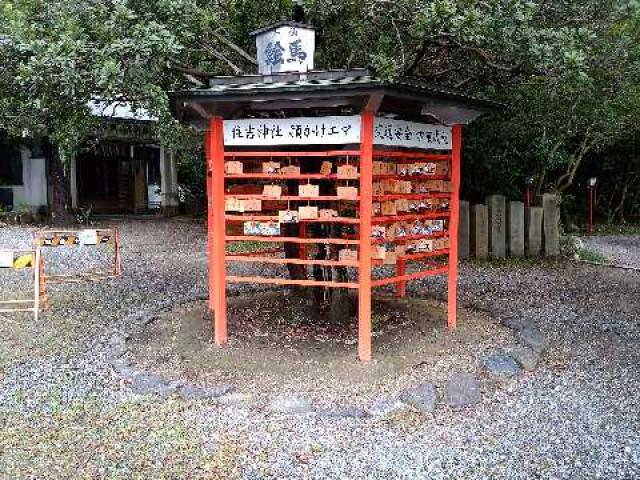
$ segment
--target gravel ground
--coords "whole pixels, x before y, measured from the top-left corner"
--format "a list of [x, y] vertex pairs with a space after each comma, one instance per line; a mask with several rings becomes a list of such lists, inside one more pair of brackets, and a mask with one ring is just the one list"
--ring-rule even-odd
[[609, 235], [594, 235], [582, 237], [585, 247], [598, 253], [606, 257], [613, 263], [620, 265], [631, 266], [636, 268], [640, 268], [640, 257], [637, 252], [640, 248], [640, 235], [615, 236]]
[[[457, 411], [440, 405], [433, 414], [421, 414], [405, 408], [390, 415], [365, 418], [337, 418], [324, 415], [286, 415], [245, 406], [252, 392], [240, 391], [223, 401], [192, 401], [135, 395], [108, 363], [108, 341], [114, 334], [130, 332], [132, 313], [162, 309], [206, 294], [205, 234], [202, 226], [164, 221], [133, 221], [121, 224], [125, 277], [99, 284], [51, 285], [52, 308], [36, 323], [28, 315], [0, 316], [0, 478], [276, 478], [280, 479], [443, 478], [640, 478], [640, 353], [637, 347], [640, 333], [640, 272], [561, 262], [469, 264], [461, 268], [460, 293], [462, 306], [488, 312], [497, 318], [529, 321], [537, 324], [550, 341], [550, 350], [540, 368], [486, 389], [481, 404]], [[640, 265], [639, 237], [591, 237], [610, 252], [618, 252], [631, 265]], [[413, 293], [444, 298], [445, 279], [433, 278], [410, 286]], [[0, 245], [29, 244], [30, 228], [4, 228], [0, 230]], [[433, 380], [429, 366], [406, 373], [407, 383]], [[26, 282], [0, 276], [3, 295], [9, 295]], [[47, 251], [47, 265], [53, 269], [70, 253]], [[249, 273], [253, 267], [244, 264], [239, 274]], [[108, 257], [92, 252], [92, 261]], [[233, 286], [237, 294], [252, 288]]]

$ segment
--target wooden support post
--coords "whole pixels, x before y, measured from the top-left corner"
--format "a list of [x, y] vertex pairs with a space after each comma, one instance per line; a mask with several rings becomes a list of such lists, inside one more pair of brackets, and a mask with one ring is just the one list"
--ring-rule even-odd
[[448, 327], [452, 329], [456, 328], [457, 314], [457, 284], [458, 262], [458, 243], [459, 211], [460, 169], [462, 138], [462, 126], [458, 124], [453, 126], [452, 133], [451, 177], [452, 187], [449, 226], [449, 245], [448, 298]]
[[[406, 261], [399, 258], [396, 262], [396, 276], [400, 277], [406, 275]], [[406, 281], [401, 279], [396, 285], [396, 296], [403, 299], [406, 295]]]
[[371, 277], [372, 255], [371, 240], [373, 205], [372, 207], [373, 183], [372, 169], [374, 114], [368, 111], [361, 114], [360, 182], [360, 191], [359, 214], [360, 219], [359, 236], [359, 299], [358, 330], [358, 349], [359, 359], [363, 362], [371, 361], [371, 299], [372, 281]]
[[226, 247], [225, 234], [224, 161], [224, 149], [223, 118], [215, 117], [210, 120], [210, 126], [207, 138], [207, 145], [205, 150], [207, 155], [207, 183], [208, 205], [208, 251], [209, 273], [209, 307], [213, 314], [214, 326], [214, 340], [217, 345], [224, 345], [227, 340], [226, 297], [226, 265], [225, 261]]

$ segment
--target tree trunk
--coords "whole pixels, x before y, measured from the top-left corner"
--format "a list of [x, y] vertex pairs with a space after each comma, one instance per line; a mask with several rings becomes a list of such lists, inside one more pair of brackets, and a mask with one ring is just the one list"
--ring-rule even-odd
[[51, 167], [50, 171], [51, 175], [52, 195], [51, 216], [55, 223], [62, 224], [72, 223], [73, 218], [70, 212], [70, 195], [69, 176], [66, 171], [67, 165], [62, 161], [60, 149], [55, 149], [51, 159]]

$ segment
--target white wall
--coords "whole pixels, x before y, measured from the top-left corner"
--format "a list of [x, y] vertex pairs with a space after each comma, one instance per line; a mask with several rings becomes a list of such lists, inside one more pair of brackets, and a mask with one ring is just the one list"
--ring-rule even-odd
[[25, 147], [21, 147], [22, 161], [23, 185], [19, 186], [13, 186], [14, 204], [14, 208], [25, 206], [35, 211], [41, 207], [47, 207], [47, 189], [46, 162], [46, 158], [32, 158], [30, 150]]

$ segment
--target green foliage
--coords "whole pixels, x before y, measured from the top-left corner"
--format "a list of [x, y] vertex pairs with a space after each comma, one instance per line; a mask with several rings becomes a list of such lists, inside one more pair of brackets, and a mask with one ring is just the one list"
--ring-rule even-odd
[[605, 256], [595, 251], [586, 248], [582, 248], [577, 250], [576, 254], [579, 259], [583, 261], [604, 264], [610, 263], [609, 259]]
[[371, 67], [385, 78], [407, 75], [501, 100], [512, 106], [506, 112], [468, 128], [465, 140], [465, 192], [478, 200], [488, 193], [502, 192], [519, 198], [525, 176], [535, 176], [537, 192], [548, 188], [568, 193], [580, 173], [584, 160], [634, 135], [640, 102], [640, 5], [630, 0], [604, 2], [597, 0], [493, 0], [482, 2], [465, 0], [267, 0], [258, 2], [246, 0], [138, 0], [93, 2], [88, 0], [16, 0], [3, 2], [0, 11], [0, 128], [15, 134], [50, 135], [63, 160], [73, 154], [97, 123], [86, 104], [95, 97], [107, 102], [129, 102], [135, 108], [144, 107], [159, 119], [154, 132], [163, 145], [186, 150], [180, 168], [195, 186], [198, 169], [188, 170], [188, 162], [200, 163], [199, 137], [172, 118], [167, 90], [203, 85], [211, 75], [253, 73], [253, 41], [248, 32], [284, 17], [307, 21], [317, 27], [316, 65], [320, 68]]

